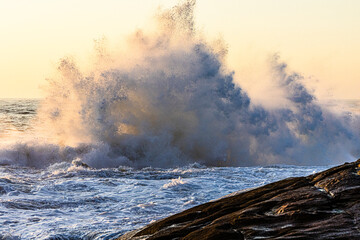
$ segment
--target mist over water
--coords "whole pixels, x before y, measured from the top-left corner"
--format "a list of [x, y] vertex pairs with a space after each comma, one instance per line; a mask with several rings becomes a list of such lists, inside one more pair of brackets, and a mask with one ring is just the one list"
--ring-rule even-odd
[[95, 168], [114, 167], [122, 165], [140, 168], [148, 166], [159, 167], [183, 166], [195, 162], [209, 166], [243, 166], [272, 164], [327, 165], [353, 160], [360, 155], [359, 115], [334, 113], [322, 107], [304, 84], [302, 75], [288, 71], [287, 66], [275, 55], [269, 63], [273, 80], [284, 93], [283, 100], [285, 104], [278, 107], [269, 109], [252, 103], [251, 99], [234, 80], [234, 73], [223, 64], [227, 49], [220, 42], [212, 43], [196, 32], [193, 15], [194, 1], [188, 1], [169, 10], [157, 12], [155, 30], [150, 33], [139, 30], [129, 37], [126, 49], [121, 54], [109, 52], [101, 41], [97, 44], [97, 57], [93, 68], [89, 71], [82, 71], [71, 58], [63, 58], [58, 65], [58, 75], [50, 79], [46, 89], [47, 93], [38, 110], [36, 129], [39, 135], [33, 135], [31, 140], [8, 144], [0, 149], [0, 164], [16, 164], [41, 168], [57, 162], [81, 162]]

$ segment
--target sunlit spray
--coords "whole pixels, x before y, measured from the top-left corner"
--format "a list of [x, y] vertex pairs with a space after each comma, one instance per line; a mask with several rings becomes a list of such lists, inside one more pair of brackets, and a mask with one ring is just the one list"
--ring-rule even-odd
[[[275, 55], [271, 61], [272, 78], [284, 92], [287, 103], [277, 108], [268, 109], [260, 105], [254, 104], [244, 90], [234, 83], [234, 73], [225, 66], [223, 60], [227, 51], [221, 42], [210, 43], [196, 31], [193, 17], [194, 1], [187, 1], [167, 11], [160, 11], [156, 16], [156, 27], [154, 32], [149, 33], [139, 30], [130, 36], [126, 50], [120, 54], [113, 54], [100, 44], [98, 57], [94, 66], [90, 71], [81, 71], [72, 58], [65, 58], [60, 61], [57, 76], [49, 80], [46, 88], [47, 94], [38, 112], [39, 121], [51, 136], [51, 144], [29, 142], [15, 145], [12, 149], [1, 150], [0, 155], [9, 162], [39, 167], [58, 161], [81, 161], [92, 167], [116, 167], [122, 165], [137, 167], [153, 166], [160, 167], [171, 167], [197, 162], [210, 166], [242, 166], [281, 163], [288, 164], [328, 164], [337, 163], [360, 155], [359, 118], [355, 116], [349, 117], [334, 115], [320, 106], [315, 98], [305, 86], [301, 75], [287, 72], [287, 66]], [[41, 165], [28, 159], [41, 159]], [[38, 150], [43, 155], [38, 157]]]

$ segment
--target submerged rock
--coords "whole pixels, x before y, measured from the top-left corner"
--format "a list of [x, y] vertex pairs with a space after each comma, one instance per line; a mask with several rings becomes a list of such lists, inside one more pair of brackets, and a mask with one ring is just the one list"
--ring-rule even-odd
[[352, 163], [347, 163], [307, 177], [290, 178], [263, 186], [249, 191], [203, 204], [148, 225], [141, 229], [130, 232], [119, 238], [120, 240], [131, 239], [226, 239], [349, 239], [360, 239], [360, 159]]

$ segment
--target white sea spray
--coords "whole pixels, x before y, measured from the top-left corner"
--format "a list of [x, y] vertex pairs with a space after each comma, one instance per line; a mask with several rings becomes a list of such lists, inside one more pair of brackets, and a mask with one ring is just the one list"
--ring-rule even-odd
[[0, 163], [13, 164], [41, 168], [57, 162], [72, 162], [75, 158], [91, 167], [98, 168], [128, 166], [140, 168], [148, 166], [159, 167], [183, 166], [195, 162], [208, 166], [242, 166], [272, 164], [277, 163], [302, 165], [307, 164], [327, 165], [355, 159], [360, 154], [359, 119], [358, 115], [335, 114], [323, 107], [306, 87], [300, 74], [288, 72], [286, 64], [281, 62], [276, 54], [270, 61], [271, 77], [284, 94], [284, 104], [270, 109], [254, 104], [244, 90], [234, 82], [234, 73], [226, 68], [224, 61], [227, 50], [219, 41], [212, 44], [196, 31], [193, 14], [194, 1], [187, 1], [169, 10], [159, 10], [156, 16], [156, 26], [154, 32], [137, 31], [129, 37], [125, 50], [119, 53], [109, 51], [100, 41], [97, 46], [98, 53], [93, 68], [87, 71], [81, 70], [73, 59], [65, 56], [58, 65], [58, 75], [50, 79], [46, 88], [46, 97], [38, 108], [37, 131], [30, 139], [0, 147]]

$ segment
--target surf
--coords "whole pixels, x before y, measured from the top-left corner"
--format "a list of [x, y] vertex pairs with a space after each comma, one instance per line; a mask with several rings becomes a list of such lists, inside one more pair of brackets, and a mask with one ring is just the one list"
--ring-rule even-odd
[[195, 27], [193, 12], [196, 1], [187, 1], [168, 10], [159, 10], [155, 17], [155, 28], [153, 32], [139, 30], [129, 36], [124, 52], [118, 53], [107, 50], [105, 45], [100, 42], [95, 63], [89, 71], [82, 70], [71, 57], [65, 57], [59, 61], [56, 76], [49, 79], [45, 89], [46, 95], [37, 111], [38, 138], [14, 143], [0, 149], [0, 163], [22, 165], [40, 168], [58, 162], [80, 161], [94, 168], [126, 166], [141, 168], [149, 166], [166, 168], [187, 165], [195, 162], [208, 166], [244, 166], [278, 164], [311, 165], [324, 165], [335, 164], [343, 160], [354, 160], [360, 153], [359, 117], [355, 114], [340, 114], [332, 112], [323, 107], [306, 87], [300, 74], [289, 71], [286, 64], [275, 54], [269, 62], [271, 77], [285, 94], [286, 104], [270, 109], [253, 102], [246, 92], [235, 81], [233, 71], [229, 70], [224, 62], [227, 50], [221, 42], [212, 42], [200, 34]]

